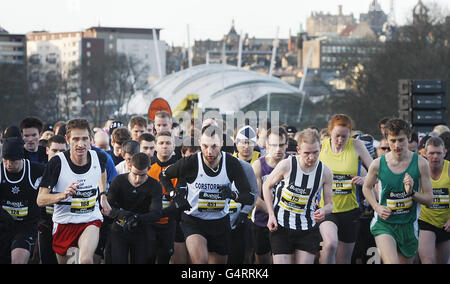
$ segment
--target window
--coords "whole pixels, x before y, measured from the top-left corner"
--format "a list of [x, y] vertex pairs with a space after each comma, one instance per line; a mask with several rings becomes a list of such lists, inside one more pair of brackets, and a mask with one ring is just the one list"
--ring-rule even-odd
[[87, 48], [91, 48], [91, 42], [87, 42], [86, 45]]

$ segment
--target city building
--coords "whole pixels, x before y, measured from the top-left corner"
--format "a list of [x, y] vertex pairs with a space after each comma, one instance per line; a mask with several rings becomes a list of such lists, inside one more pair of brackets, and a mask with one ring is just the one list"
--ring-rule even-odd
[[26, 40], [25, 35], [17, 34], [10, 34], [0, 26], [0, 63], [6, 63], [26, 65]]
[[337, 15], [333, 15], [329, 13], [326, 14], [322, 12], [312, 12], [310, 17], [307, 18], [306, 23], [306, 31], [309, 36], [313, 37], [317, 37], [325, 35], [337, 35], [341, 33], [348, 26], [356, 26], [356, 21], [353, 14], [345, 15], [343, 13], [343, 9], [342, 5], [339, 5]]
[[[91, 27], [84, 31], [53, 33], [44, 31], [40, 32], [32, 32], [27, 34], [27, 54], [29, 66], [28, 70], [30, 89], [37, 92], [49, 81], [54, 81], [59, 79], [61, 84], [58, 96], [60, 111], [71, 117], [80, 115], [84, 107], [96, 98], [88, 78], [82, 73], [92, 65], [97, 64], [107, 54], [124, 54], [135, 63], [135, 67], [146, 73], [140, 75], [141, 80], [149, 81], [161, 78], [165, 75], [166, 63], [166, 43], [160, 40], [160, 29], [125, 28], [109, 27]], [[156, 42], [152, 39], [156, 35]]]

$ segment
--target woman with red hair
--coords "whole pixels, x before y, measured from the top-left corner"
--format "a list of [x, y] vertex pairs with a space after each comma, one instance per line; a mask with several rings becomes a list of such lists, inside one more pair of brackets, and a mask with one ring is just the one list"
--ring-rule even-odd
[[320, 231], [323, 239], [322, 250], [320, 256], [320, 263], [350, 263], [352, 254], [358, 233], [359, 229], [359, 219], [360, 213], [358, 195], [356, 185], [363, 185], [365, 179], [360, 176], [360, 160], [367, 169], [373, 160], [362, 141], [351, 138], [351, 134], [353, 127], [353, 122], [351, 118], [344, 114], [336, 114], [330, 120], [328, 126], [330, 137], [323, 140], [319, 159], [333, 171], [333, 200], [334, 208], [332, 214], [327, 215], [325, 219], [320, 225]]

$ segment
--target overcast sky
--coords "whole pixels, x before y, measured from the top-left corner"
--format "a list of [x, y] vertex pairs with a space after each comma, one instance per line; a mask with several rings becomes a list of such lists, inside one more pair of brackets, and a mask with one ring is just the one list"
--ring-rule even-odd
[[[359, 19], [359, 13], [367, 13], [371, 0], [219, 0], [42, 0], [4, 0], [0, 5], [0, 26], [12, 33], [21, 34], [36, 30], [46, 30], [51, 32], [78, 31], [97, 25], [119, 27], [162, 28], [161, 39], [170, 44], [180, 45], [187, 44], [187, 25], [190, 25], [191, 44], [194, 40], [207, 39], [220, 40], [229, 30], [234, 19], [237, 32], [243, 31], [253, 37], [268, 38], [274, 38], [278, 27], [280, 28], [280, 38], [287, 38], [291, 29], [292, 35], [298, 32], [301, 23], [306, 29], [306, 18], [314, 11], [321, 11], [337, 14], [338, 5], [343, 5], [343, 14], [353, 13], [355, 18]], [[396, 20], [399, 24], [405, 24], [407, 18], [411, 18], [411, 10], [417, 4], [418, 0], [395, 0]], [[444, 10], [448, 14], [450, 0], [433, 0]], [[390, 9], [390, 0], [379, 0], [382, 9], [388, 14]], [[425, 5], [431, 1], [424, 0]]]

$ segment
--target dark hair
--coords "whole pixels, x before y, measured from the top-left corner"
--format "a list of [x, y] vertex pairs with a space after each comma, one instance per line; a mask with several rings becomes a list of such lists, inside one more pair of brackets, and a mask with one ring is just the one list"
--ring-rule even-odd
[[136, 125], [140, 126], [147, 127], [147, 121], [144, 117], [140, 116], [135, 116], [131, 118], [130, 123], [130, 129], [134, 129], [132, 128]]
[[415, 142], [419, 143], [419, 140], [417, 132], [415, 132], [415, 131], [411, 133], [411, 137], [409, 142]]
[[223, 138], [223, 130], [216, 126], [212, 125], [208, 125], [204, 127], [203, 126], [201, 133], [203, 135], [207, 135], [208, 137], [212, 137], [216, 135], [218, 135], [221, 141]]
[[133, 155], [139, 153], [140, 151], [140, 144], [136, 141], [132, 140], [128, 140], [122, 143], [122, 153], [125, 154], [129, 154]]
[[162, 131], [158, 133], [157, 134], [155, 137], [156, 142], [157, 141], [159, 137], [164, 136], [173, 138], [172, 137], [172, 136], [171, 132], [167, 131]]
[[25, 118], [21, 121], [20, 126], [21, 131], [26, 128], [37, 128], [39, 133], [41, 133], [44, 125], [43, 124], [42, 120], [36, 117], [31, 116]]
[[112, 142], [122, 145], [125, 141], [130, 140], [131, 140], [131, 135], [128, 129], [124, 127], [115, 128], [111, 135], [111, 138]]
[[442, 146], [444, 149], [445, 151], [445, 144], [442, 138], [438, 137], [431, 137], [426, 141], [425, 145], [425, 149], [430, 145], [437, 147]]
[[143, 140], [144, 141], [150, 142], [155, 141], [155, 137], [152, 134], [148, 133], [144, 133], [140, 135], [138, 140], [140, 144]]
[[135, 167], [136, 169], [140, 170], [144, 170], [149, 168], [150, 166], [150, 160], [148, 156], [144, 153], [140, 152], [141, 153], [134, 154], [131, 159], [131, 165]]
[[383, 117], [383, 118], [379, 120], [378, 125], [378, 126], [380, 129], [382, 124], [386, 124], [387, 121], [391, 119], [391, 117]]
[[88, 130], [89, 136], [90, 138], [92, 135], [92, 133], [90, 128], [89, 123], [86, 119], [73, 119], [68, 122], [66, 126], [66, 134], [70, 139], [71, 131], [74, 129], [84, 129]]
[[63, 144], [67, 145], [67, 143], [64, 137], [59, 135], [55, 135], [51, 137], [50, 137], [47, 142], [47, 144], [48, 148], [51, 144], [52, 143]]
[[272, 127], [274, 128], [270, 128], [267, 132], [267, 137], [268, 137], [272, 134], [277, 135], [286, 139], [286, 143], [287, 141], [287, 136], [288, 138], [287, 131], [282, 127]]
[[388, 134], [395, 135], [399, 135], [402, 130], [407, 136], [409, 140], [409, 138], [411, 134], [411, 128], [408, 122], [402, 119], [396, 118], [392, 119], [391, 119], [386, 122], [384, 127], [385, 133], [385, 135], [386, 139]]

